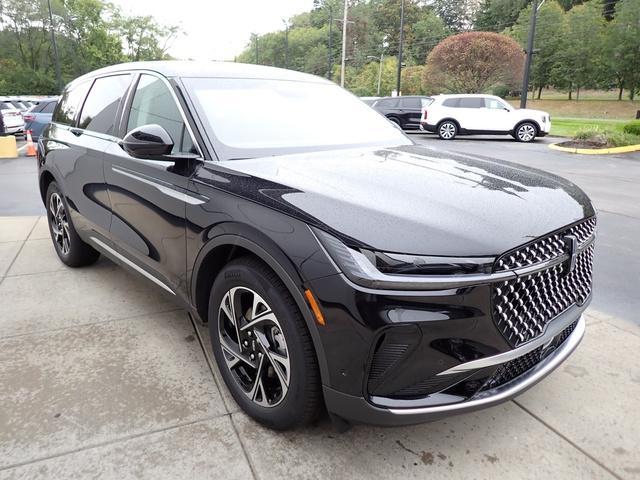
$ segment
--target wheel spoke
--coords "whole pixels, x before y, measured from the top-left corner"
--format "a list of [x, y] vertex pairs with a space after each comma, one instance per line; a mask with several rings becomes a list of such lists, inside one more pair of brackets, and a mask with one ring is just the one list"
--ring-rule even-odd
[[240, 331], [243, 332], [255, 328], [259, 324], [265, 322], [269, 322], [274, 323], [275, 319], [275, 315], [270, 311], [268, 311], [253, 319], [246, 324], [240, 327]]
[[256, 336], [261, 348], [272, 365], [277, 376], [282, 385], [284, 390], [289, 386], [289, 361], [287, 357], [272, 351], [269, 347], [268, 341], [266, 337], [263, 333], [258, 333]]
[[220, 342], [221, 346], [229, 355], [233, 356], [233, 359], [229, 359], [225, 358], [230, 369], [235, 367], [241, 362], [255, 369], [255, 364], [248, 359], [244, 355], [231, 345], [227, 341], [221, 334], [220, 338]]

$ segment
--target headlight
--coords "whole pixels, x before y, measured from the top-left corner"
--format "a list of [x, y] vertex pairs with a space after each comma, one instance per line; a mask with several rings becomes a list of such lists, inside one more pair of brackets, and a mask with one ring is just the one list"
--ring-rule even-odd
[[443, 289], [475, 285], [492, 282], [511, 275], [502, 273], [491, 273], [494, 257], [471, 257], [467, 258], [411, 255], [380, 252], [362, 249], [350, 248], [338, 239], [320, 230], [313, 228], [314, 233], [330, 257], [349, 280], [356, 284], [372, 288], [420, 290]]

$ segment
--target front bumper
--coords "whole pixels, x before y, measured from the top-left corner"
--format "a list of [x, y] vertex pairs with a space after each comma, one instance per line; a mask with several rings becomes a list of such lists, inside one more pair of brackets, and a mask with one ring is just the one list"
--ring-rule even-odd
[[[468, 412], [502, 403], [522, 393], [540, 381], [561, 364], [576, 348], [584, 336], [586, 321], [580, 313], [575, 327], [569, 336], [554, 350], [533, 367], [514, 379], [497, 387], [479, 392], [467, 400], [442, 404], [428, 405], [429, 399], [422, 399], [425, 405], [405, 408], [375, 405], [363, 397], [346, 394], [325, 386], [324, 395], [328, 410], [352, 422], [389, 426], [404, 425], [433, 421], [451, 415]], [[527, 345], [515, 350], [476, 361], [476, 365], [463, 364], [458, 366], [456, 371], [466, 368], [476, 368], [488, 364], [497, 365], [517, 354], [528, 352], [553, 338], [572, 316], [566, 314], [560, 322], [554, 321], [556, 329], [549, 329], [535, 346]]]

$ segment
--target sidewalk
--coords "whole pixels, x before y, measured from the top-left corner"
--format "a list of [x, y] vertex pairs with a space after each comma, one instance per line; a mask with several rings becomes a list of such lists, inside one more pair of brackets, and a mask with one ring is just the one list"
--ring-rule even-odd
[[44, 217], [0, 217], [0, 479], [145, 478], [418, 478], [640, 478], [640, 362], [640, 328], [596, 312], [589, 314], [586, 338], [569, 360], [548, 378], [515, 401], [485, 410], [415, 427], [391, 428], [357, 426], [344, 434], [335, 433], [326, 417], [315, 426], [295, 432], [277, 433], [264, 429], [242, 414], [226, 390], [211, 359], [208, 334], [146, 282], [102, 259], [94, 266], [75, 270], [63, 267], [53, 251]]

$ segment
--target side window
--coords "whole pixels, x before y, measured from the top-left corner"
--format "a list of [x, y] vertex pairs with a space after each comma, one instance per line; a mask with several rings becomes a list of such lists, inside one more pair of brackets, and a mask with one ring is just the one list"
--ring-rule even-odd
[[460, 99], [459, 104], [459, 108], [480, 108], [484, 107], [484, 99], [481, 97], [464, 97]]
[[491, 109], [502, 109], [506, 108], [506, 106], [502, 101], [492, 98], [485, 98], [485, 107]]
[[54, 112], [52, 121], [55, 122], [67, 125], [73, 125], [77, 113], [82, 104], [91, 85], [91, 81], [86, 81], [76, 85], [74, 85], [70, 88], [65, 89], [57, 105], [58, 105]]
[[459, 103], [459, 98], [449, 98], [451, 99], [447, 99], [443, 102], [443, 106], [453, 108], [457, 108]]
[[392, 98], [390, 99], [384, 99], [379, 101], [376, 105], [376, 107], [383, 108], [393, 108], [397, 107], [398, 103], [398, 99], [396, 98]]
[[419, 98], [413, 97], [411, 98], [401, 98], [400, 103], [400, 104], [402, 108], [418, 110], [422, 108], [421, 99]]
[[130, 83], [131, 76], [128, 74], [124, 75], [115, 75], [96, 79], [82, 108], [79, 124], [80, 128], [101, 133], [112, 135], [114, 134], [116, 115], [121, 99], [125, 93]]
[[171, 92], [165, 83], [160, 79], [150, 75], [142, 74], [140, 78], [134, 95], [128, 120], [127, 131], [147, 124], [157, 124], [163, 127], [170, 135], [174, 143], [172, 154], [181, 153], [198, 153], [195, 147]]
[[[45, 104], [43, 108], [40, 111], [43, 113], [53, 113], [54, 110], [56, 106], [57, 102], [53, 101]], [[38, 107], [40, 106], [39, 104]]]

